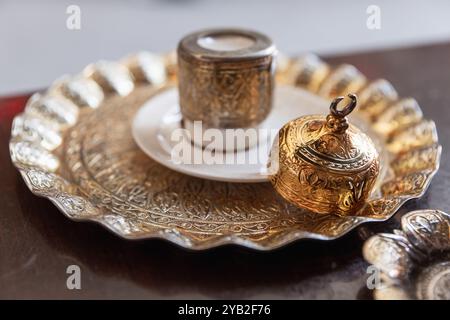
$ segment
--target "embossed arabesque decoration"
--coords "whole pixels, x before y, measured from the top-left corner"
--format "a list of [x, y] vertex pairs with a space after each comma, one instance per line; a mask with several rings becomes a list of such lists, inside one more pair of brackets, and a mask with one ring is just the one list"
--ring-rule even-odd
[[[139, 57], [131, 57], [121, 62], [101, 62], [88, 66], [80, 75], [65, 78], [55, 84], [43, 95], [35, 94], [28, 102], [24, 112], [14, 119], [10, 149], [12, 160], [32, 192], [50, 199], [70, 219], [96, 221], [126, 239], [162, 238], [192, 249], [204, 249], [226, 244], [237, 244], [260, 250], [270, 250], [302, 238], [329, 240], [340, 237], [363, 222], [387, 220], [408, 199], [419, 197], [424, 193], [439, 165], [440, 153], [434, 122], [423, 119], [420, 109], [413, 99], [398, 99], [394, 89], [384, 79], [369, 83], [354, 67], [346, 65], [333, 69], [315, 57], [308, 56], [295, 60], [287, 60], [277, 75], [277, 82], [296, 83], [328, 99], [352, 91], [360, 96], [358, 115], [380, 139], [379, 152], [385, 154], [380, 166], [385, 172], [376, 182], [376, 189], [356, 216], [319, 215], [296, 208], [277, 196], [270, 183], [248, 184], [237, 184], [203, 180], [179, 174], [163, 167], [145, 156], [134, 143], [130, 130], [131, 120], [139, 107], [156, 93], [175, 83], [176, 77], [173, 54], [161, 57], [140, 52]], [[166, 78], [162, 77], [161, 70], [166, 70]]]
[[[273, 97], [274, 79], [274, 71], [276, 48], [270, 39], [266, 36], [257, 32], [239, 29], [211, 29], [192, 33], [187, 35], [181, 39], [177, 47], [178, 79], [178, 89], [181, 113], [185, 121], [202, 121], [203, 126], [209, 128], [244, 128], [256, 126], [267, 117], [271, 110]], [[241, 50], [226, 51], [212, 50], [204, 47], [201, 43], [206, 40], [217, 39], [221, 37], [237, 37], [250, 39], [252, 44]]]
[[343, 97], [336, 98], [331, 104], [330, 113], [327, 117], [316, 115], [303, 116], [293, 120], [284, 125], [279, 132], [279, 138], [274, 146], [275, 156], [279, 156], [279, 168], [276, 173], [271, 176], [271, 181], [275, 189], [284, 198], [299, 207], [321, 214], [335, 213], [341, 215], [352, 215], [357, 212], [365, 205], [379, 174], [379, 155], [370, 138], [358, 129], [347, 122], [347, 116], [357, 105], [356, 95], [348, 94], [352, 102], [339, 112], [336, 107]]
[[[255, 61], [237, 63], [233, 65], [229, 63], [224, 67], [199, 65], [194, 63], [188, 63], [180, 59], [183, 66], [180, 73], [180, 87], [183, 99], [183, 115], [191, 121], [200, 120], [208, 127], [216, 126], [229, 127], [249, 127], [257, 124], [264, 120], [270, 111], [273, 84], [271, 63], [272, 57], [260, 59], [264, 62]], [[200, 100], [202, 105], [196, 104]], [[263, 69], [260, 64], [265, 65]]]
[[393, 234], [377, 234], [366, 241], [363, 248], [363, 254], [366, 260], [380, 270], [380, 282], [374, 292], [374, 298], [379, 299], [421, 299], [432, 300], [439, 299], [450, 300], [450, 215], [437, 210], [417, 210], [403, 216], [401, 222], [402, 230], [395, 230]]

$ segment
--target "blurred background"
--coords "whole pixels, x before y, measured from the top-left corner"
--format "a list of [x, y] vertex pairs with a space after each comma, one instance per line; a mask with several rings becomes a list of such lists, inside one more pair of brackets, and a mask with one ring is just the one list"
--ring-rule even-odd
[[[299, 54], [303, 52], [314, 52], [320, 54], [330, 54], [450, 41], [450, 0], [343, 0], [339, 1], [311, 0], [283, 0], [279, 1], [259, 0], [152, 0], [107, 1], [67, 0], [0, 0], [0, 95], [4, 95], [44, 88], [63, 74], [80, 72], [85, 65], [100, 59], [116, 59], [140, 50], [163, 52], [173, 50], [181, 37], [187, 33], [201, 28], [222, 26], [244, 27], [258, 30], [270, 35], [282, 52], [289, 54]], [[66, 12], [71, 4], [80, 9], [80, 29], [67, 28], [67, 22], [75, 11]], [[379, 22], [373, 20], [376, 13], [371, 5], [379, 12]]]

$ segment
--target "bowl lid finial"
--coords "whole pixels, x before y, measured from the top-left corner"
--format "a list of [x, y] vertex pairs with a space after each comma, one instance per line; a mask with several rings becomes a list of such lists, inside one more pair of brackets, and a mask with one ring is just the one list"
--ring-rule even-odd
[[335, 133], [342, 134], [348, 129], [349, 125], [346, 116], [350, 114], [354, 110], [357, 105], [357, 96], [351, 92], [348, 96], [351, 100], [350, 103], [345, 106], [341, 111], [337, 109], [338, 104], [345, 98], [341, 96], [336, 98], [332, 102], [330, 106], [330, 113], [327, 117], [326, 122], [327, 120], [327, 126]]

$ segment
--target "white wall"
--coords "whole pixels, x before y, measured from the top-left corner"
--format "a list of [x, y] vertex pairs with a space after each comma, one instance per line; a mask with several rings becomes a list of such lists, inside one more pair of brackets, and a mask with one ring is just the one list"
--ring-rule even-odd
[[[210, 0], [132, 1], [44, 0], [36, 1], [0, 0], [0, 94], [4, 94], [44, 87], [64, 73], [76, 73], [89, 63], [101, 59], [115, 59], [137, 50], [166, 51], [174, 48], [179, 38], [186, 33], [200, 28], [216, 26], [240, 26], [260, 30], [270, 35], [282, 51], [292, 54], [308, 51], [323, 53], [342, 52], [450, 40], [450, 0], [351, 0], [331, 1], [319, 0], [303, 1], [285, 0], [279, 1], [257, 0]], [[66, 29], [66, 9], [71, 3], [81, 7], [81, 30], [75, 31]], [[373, 3], [381, 8], [381, 30], [369, 30], [366, 26], [367, 15], [366, 10]]]

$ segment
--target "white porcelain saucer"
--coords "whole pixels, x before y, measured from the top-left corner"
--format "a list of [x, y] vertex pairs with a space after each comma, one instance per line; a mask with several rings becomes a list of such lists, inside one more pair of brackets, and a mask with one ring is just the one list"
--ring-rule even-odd
[[[267, 135], [267, 139], [260, 139], [257, 145], [252, 146], [246, 150], [234, 151], [227, 151], [215, 159], [223, 160], [222, 164], [213, 163], [209, 164], [202, 160], [204, 149], [194, 144], [188, 144], [191, 149], [191, 161], [182, 161], [175, 150], [179, 150], [180, 140], [180, 132], [186, 131], [182, 124], [182, 119], [178, 103], [178, 92], [176, 88], [170, 88], [153, 97], [140, 108], [135, 117], [132, 126], [132, 132], [135, 142], [146, 154], [159, 163], [173, 170], [189, 175], [206, 179], [230, 182], [251, 183], [268, 181], [267, 163], [270, 149], [275, 136], [271, 134]], [[274, 92], [274, 104], [271, 112], [264, 122], [260, 124], [258, 128], [259, 132], [277, 132], [287, 122], [300, 116], [311, 114], [327, 114], [329, 107], [329, 102], [300, 88], [279, 85]]]

